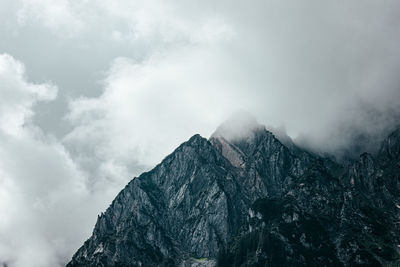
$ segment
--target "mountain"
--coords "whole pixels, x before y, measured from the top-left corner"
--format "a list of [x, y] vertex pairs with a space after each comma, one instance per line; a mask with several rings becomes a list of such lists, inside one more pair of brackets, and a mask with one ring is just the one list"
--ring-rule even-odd
[[91, 236], [75, 254], [67, 267], [83, 266], [245, 266], [400, 266], [400, 129], [392, 133], [383, 143], [377, 155], [362, 154], [358, 160], [345, 165], [302, 150], [287, 140], [281, 141], [250, 117], [246, 115], [231, 120], [221, 125], [208, 140], [196, 134], [180, 146], [153, 169], [130, 181], [114, 200], [106, 211], [99, 216]]

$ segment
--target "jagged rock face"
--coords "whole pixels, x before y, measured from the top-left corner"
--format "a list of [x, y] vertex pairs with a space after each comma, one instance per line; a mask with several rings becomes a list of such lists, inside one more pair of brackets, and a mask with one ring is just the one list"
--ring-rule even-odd
[[218, 248], [226, 244], [227, 240], [242, 223], [238, 217], [244, 211], [246, 204], [235, 198], [241, 194], [240, 189], [233, 178], [236, 170], [227, 169], [228, 161], [218, 153], [206, 139], [196, 135], [182, 145], [159, 165], [151, 171], [131, 181], [117, 197], [105, 213], [98, 218], [93, 235], [77, 253], [69, 266], [102, 265], [106, 266], [118, 264], [133, 266], [149, 266], [168, 265], [175, 266], [185, 258], [215, 258], [218, 252]]
[[373, 156], [364, 153], [358, 161], [347, 167], [304, 151], [294, 146], [286, 147], [271, 132], [254, 122], [244, 124], [248, 129], [238, 134], [231, 134], [232, 128], [222, 125], [208, 141], [197, 134], [179, 147], [152, 170], [132, 180], [118, 195], [104, 214], [99, 217], [92, 235], [76, 253], [68, 266], [276, 266], [386, 266], [400, 264], [398, 260], [400, 239], [399, 217], [400, 213], [400, 195], [399, 132], [392, 134], [383, 144], [379, 155]]
[[240, 175], [239, 179], [242, 187], [247, 193], [253, 202], [255, 199], [266, 196], [274, 196], [282, 194], [285, 190], [292, 182], [293, 178], [300, 177], [311, 163], [316, 157], [307, 152], [296, 149], [289, 149], [284, 145], [270, 132], [259, 125], [254, 125], [251, 132], [239, 138], [232, 138], [228, 139], [218, 134], [219, 129], [217, 129], [217, 133], [213, 134], [210, 141], [219, 153], [223, 155], [233, 166], [240, 169]]
[[399, 139], [393, 137], [399, 135], [395, 132], [385, 140], [379, 154], [374, 156], [365, 153], [348, 168], [325, 159], [315, 160], [301, 176], [293, 181], [280, 197], [259, 198], [251, 207], [247, 224], [249, 229], [234, 238], [226, 247], [222, 249], [217, 262], [218, 266], [400, 266], [400, 189], [400, 153]]

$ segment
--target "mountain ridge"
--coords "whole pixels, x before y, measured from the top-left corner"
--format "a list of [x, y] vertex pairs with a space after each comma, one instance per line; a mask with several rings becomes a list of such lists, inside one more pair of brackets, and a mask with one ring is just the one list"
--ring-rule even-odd
[[[364, 154], [348, 168], [327, 158], [322, 158], [297, 147], [289, 148], [263, 127], [251, 122], [252, 130], [239, 138], [226, 137], [222, 134], [213, 134], [208, 140], [196, 134], [176, 149], [153, 169], [135, 178], [119, 193], [105, 213], [99, 217], [92, 235], [75, 254], [68, 266], [267, 266], [358, 266], [372, 264], [383, 266], [389, 263], [399, 264], [397, 242], [400, 238], [399, 229], [394, 223], [398, 218], [399, 190], [398, 160], [399, 150], [398, 134], [390, 135], [382, 145], [381, 153], [376, 156]], [[363, 243], [366, 230], [370, 239], [380, 244], [389, 244], [382, 255]], [[266, 241], [275, 243], [283, 249], [273, 257], [273, 246], [266, 250], [260, 244]], [[375, 216], [381, 211], [388, 213], [386, 227]], [[259, 242], [252, 249], [240, 250], [241, 243], [245, 242]], [[384, 228], [382, 238], [370, 229], [375, 224]], [[317, 238], [307, 224], [313, 224], [322, 238]], [[277, 211], [271, 215], [268, 210], [269, 205], [276, 206]], [[310, 252], [321, 256], [319, 261], [309, 257]], [[257, 220], [250, 216], [255, 210], [261, 214]], [[297, 210], [297, 215], [289, 214], [289, 210]], [[385, 236], [389, 233], [394, 233], [393, 239]], [[368, 195], [372, 195], [376, 198], [372, 202]], [[359, 232], [364, 234], [354, 234], [354, 228]]]

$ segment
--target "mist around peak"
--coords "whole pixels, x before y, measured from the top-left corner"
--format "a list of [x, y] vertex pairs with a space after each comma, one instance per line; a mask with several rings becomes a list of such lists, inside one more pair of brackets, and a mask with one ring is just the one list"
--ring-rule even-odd
[[225, 139], [229, 141], [234, 141], [239, 140], [245, 138], [252, 137], [255, 131], [260, 130], [265, 128], [263, 125], [259, 124], [256, 118], [247, 111], [242, 110], [234, 113], [226, 120], [221, 124], [211, 136], [215, 138], [219, 137], [223, 137]]

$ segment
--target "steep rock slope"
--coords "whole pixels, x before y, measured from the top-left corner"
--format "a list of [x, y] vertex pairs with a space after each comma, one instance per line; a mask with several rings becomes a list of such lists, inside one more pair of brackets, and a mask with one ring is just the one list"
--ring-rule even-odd
[[221, 249], [217, 262], [217, 266], [400, 266], [400, 230], [399, 226], [400, 218], [400, 156], [400, 132], [398, 129], [385, 140], [379, 153], [375, 156], [365, 153], [358, 160], [346, 168], [326, 159], [315, 160], [306, 171], [290, 185], [281, 197], [268, 197], [258, 199], [251, 207], [247, 224], [248, 229], [235, 236], [225, 248]]
[[208, 141], [197, 134], [179, 147], [152, 170], [132, 180], [118, 195], [104, 214], [99, 217], [92, 235], [76, 253], [68, 266], [280, 266], [389, 266], [398, 262], [400, 192], [399, 179], [399, 131], [395, 132], [385, 141], [379, 154], [375, 156], [365, 154], [356, 162], [348, 167], [303, 151], [292, 144], [284, 145], [271, 133], [251, 119], [245, 118], [237, 125], [231, 122], [221, 125]]
[[187, 142], [183, 144], [151, 171], [143, 174], [129, 183], [116, 198], [106, 212], [99, 217], [92, 236], [76, 254], [69, 266], [102, 266], [117, 265], [142, 266], [175, 265], [185, 258], [215, 257], [219, 246], [226, 243], [228, 236], [242, 223], [234, 219], [244, 211], [245, 204], [240, 201], [231, 201], [235, 196], [240, 194], [239, 188], [235, 183], [233, 171], [227, 168], [227, 160], [217, 153], [206, 139], [196, 135]]

